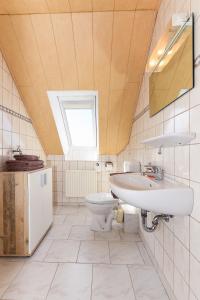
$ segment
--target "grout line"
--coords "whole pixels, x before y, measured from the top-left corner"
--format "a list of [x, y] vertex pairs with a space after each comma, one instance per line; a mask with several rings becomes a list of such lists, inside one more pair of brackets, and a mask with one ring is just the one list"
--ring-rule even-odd
[[111, 261], [110, 248], [110, 241], [108, 239], [107, 243], [108, 241], [108, 250], [109, 254], [108, 252], [109, 256], [109, 264], [112, 264]]
[[[170, 298], [167, 288], [166, 288], [164, 283], [163, 282], [162, 278], [160, 274], [163, 274], [164, 278], [166, 282], [169, 286], [170, 290], [170, 294], [171, 292], [174, 296], [174, 292], [171, 287], [168, 280], [166, 278], [164, 274], [163, 270], [160, 269], [158, 264], [155, 258], [155, 255], [151, 250], [147, 243], [143, 234], [141, 234], [142, 241], [145, 249], [150, 258], [150, 259], [152, 263], [152, 265], [154, 269], [158, 275], [160, 281], [164, 289], [169, 300], [170, 300]], [[150, 252], [151, 255], [149, 255], [149, 250]]]
[[50, 284], [49, 288], [45, 297], [46, 300], [48, 296], [53, 284], [53, 282], [55, 278], [57, 272], [60, 265], [60, 263], [57, 263], [57, 265], [54, 275]]
[[[144, 265], [146, 265], [145, 258], [144, 258], [141, 250], [139, 246], [138, 245], [139, 242], [136, 242], [136, 245], [140, 253], [140, 257], [141, 256], [144, 263]], [[141, 242], [140, 241], [140, 243], [141, 243]]]
[[93, 289], [93, 285], [94, 271], [94, 265], [92, 262], [92, 276], [91, 285], [91, 289], [90, 300], [92, 300], [93, 294], [92, 296]]
[[81, 262], [78, 262], [78, 258], [79, 256], [80, 250], [82, 243], [82, 241], [79, 241], [79, 248], [77, 254], [76, 263], [79, 263]]
[[[188, 287], [188, 293], [190, 290], [190, 276], [188, 279], [188, 284], [187, 282], [183, 276], [178, 269], [178, 268], [174, 263], [174, 270], [176, 270], [177, 274], [178, 272], [180, 276], [184, 282]], [[173, 290], [174, 292], [174, 288], [173, 286]]]
[[[189, 250], [188, 248], [189, 254], [188, 252], [189, 258], [189, 268], [188, 273], [189, 271], [188, 278], [188, 284], [187, 282], [188, 290], [188, 297], [191, 297], [189, 296], [190, 292], [190, 288], [191, 282], [190, 276], [191, 270], [191, 261], [190, 257], [192, 253], [191, 252], [190, 247], [191, 249], [191, 239], [190, 235], [191, 229], [191, 218], [189, 215]], [[189, 145], [189, 171], [188, 169], [189, 175], [189, 185], [190, 187], [191, 169], [191, 145]], [[191, 116], [190, 109], [191, 95], [189, 92], [189, 111], [188, 115], [189, 121], [189, 132], [191, 132]], [[193, 199], [194, 197], [194, 191], [193, 193]], [[193, 39], [194, 37], [194, 32], [193, 33]], [[196, 66], [197, 65], [193, 66], [196, 67]], [[182, 279], [185, 280], [185, 278]], [[194, 31], [194, 27], [193, 30]], [[196, 63], [196, 60], [195, 61]], [[194, 199], [193, 200], [194, 202]]]
[[134, 286], [134, 281], [131, 275], [130, 270], [130, 266], [128, 265], [126, 265], [129, 275], [130, 280], [131, 282], [133, 293], [135, 297], [135, 299], [138, 299], [139, 300], [136, 295], [136, 292]]
[[[27, 262], [22, 260], [22, 265], [19, 270], [14, 277], [9, 283], [5, 290], [1, 296], [1, 298], [3, 298], [9, 288], [18, 276], [22, 271], [26, 263]], [[10, 260], [12, 261], [7, 261], [10, 263], [17, 262], [19, 261], [14, 261]]]

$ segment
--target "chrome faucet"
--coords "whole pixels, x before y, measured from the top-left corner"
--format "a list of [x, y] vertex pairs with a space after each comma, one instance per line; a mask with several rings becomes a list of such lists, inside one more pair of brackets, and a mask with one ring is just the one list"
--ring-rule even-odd
[[160, 167], [152, 165], [151, 164], [150, 162], [149, 164], [144, 166], [143, 169], [142, 175], [143, 174], [145, 176], [151, 176], [155, 178], [157, 180], [163, 180], [164, 174], [164, 170]]
[[12, 153], [19, 153], [19, 155], [22, 155], [22, 151], [19, 145], [16, 150], [12, 150]]

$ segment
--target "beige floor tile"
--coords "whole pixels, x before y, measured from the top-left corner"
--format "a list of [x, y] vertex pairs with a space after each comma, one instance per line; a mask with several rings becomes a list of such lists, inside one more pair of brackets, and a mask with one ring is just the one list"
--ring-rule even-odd
[[110, 259], [112, 264], [144, 264], [142, 257], [136, 243], [132, 242], [109, 242], [110, 252]]
[[5, 291], [8, 287], [8, 286], [15, 277], [19, 272], [23, 266], [24, 265], [24, 261], [16, 261], [10, 262], [12, 261], [1, 260], [0, 263], [0, 297], [2, 296]]
[[[119, 224], [113, 224], [114, 229], [110, 232], [94, 232], [90, 230], [91, 215], [87, 207], [65, 206], [59, 206], [55, 208], [54, 224], [47, 236], [40, 245], [32, 257], [23, 259], [15, 258], [4, 258], [0, 259], [0, 299], [19, 300], [98, 300], [131, 300], [135, 299], [132, 282], [137, 294], [137, 300], [167, 300], [162, 284], [156, 276], [150, 259], [139, 236], [135, 234], [123, 233]], [[60, 263], [58, 267], [56, 263]], [[92, 263], [96, 264], [92, 267]]]
[[129, 268], [132, 279], [134, 289], [137, 300], [144, 300], [148, 299], [155, 300], [169, 300], [169, 299], [157, 274], [152, 266], [129, 266]]
[[90, 227], [88, 226], [72, 226], [71, 233], [70, 231], [69, 239], [76, 240], [94, 240], [94, 232], [90, 230]]
[[126, 233], [122, 231], [120, 233], [121, 240], [124, 241], [128, 241], [132, 242], [130, 241], [134, 242], [141, 241], [141, 239], [139, 235], [139, 234]]
[[79, 206], [78, 210], [78, 214], [81, 215], [87, 216], [91, 216], [91, 213], [87, 207], [87, 206], [82, 205], [80, 206]]
[[2, 299], [23, 300], [41, 300], [45, 299], [49, 289], [52, 280], [55, 274], [57, 268], [57, 264], [53, 264], [36, 262], [32, 262], [24, 265], [21, 271], [9, 287], [2, 298]]
[[78, 257], [78, 262], [85, 263], [109, 263], [109, 253], [108, 242], [104, 241], [82, 241], [81, 244]]
[[45, 261], [50, 262], [76, 262], [79, 249], [80, 243], [79, 241], [67, 240], [54, 240], [45, 258]]
[[85, 225], [86, 220], [86, 216], [82, 215], [78, 215], [77, 214], [73, 215], [67, 215], [65, 220], [65, 224], [70, 225]]
[[89, 226], [90, 226], [92, 222], [92, 218], [93, 219], [91, 215], [87, 216], [86, 215], [86, 219], [85, 224]]
[[64, 215], [54, 215], [53, 218], [53, 223], [54, 225], [57, 224], [55, 225], [59, 224], [63, 224], [66, 218], [66, 216]]
[[62, 300], [66, 299], [73, 300], [90, 300], [91, 295], [92, 273], [92, 265], [88, 264], [60, 264], [55, 277], [53, 281], [52, 286], [48, 295], [47, 300]]
[[49, 232], [48, 233], [46, 237], [46, 239], [67, 239], [69, 236], [71, 230], [71, 226], [70, 226], [66, 224], [56, 224], [58, 225], [53, 225]]
[[95, 232], [95, 240], [111, 240], [118, 241], [120, 240], [120, 236], [118, 231], [111, 231], [107, 232]]
[[92, 296], [92, 300], [124, 300], [134, 300], [135, 298], [130, 277], [127, 266], [102, 265], [94, 265], [93, 270], [93, 277]]
[[77, 206], [73, 206], [68, 205], [64, 206], [58, 206], [56, 210], [55, 209], [55, 214], [62, 215], [66, 215], [73, 214], [73, 215], [78, 213], [79, 209], [79, 207]]
[[30, 263], [30, 261], [35, 261], [42, 262], [46, 256], [49, 249], [53, 241], [54, 240], [50, 240], [47, 239], [43, 240], [35, 252], [31, 257], [27, 259]]
[[144, 246], [143, 242], [137, 242], [137, 245], [141, 255], [146, 266], [147, 265], [153, 266], [153, 264], [149, 256], [145, 247]]

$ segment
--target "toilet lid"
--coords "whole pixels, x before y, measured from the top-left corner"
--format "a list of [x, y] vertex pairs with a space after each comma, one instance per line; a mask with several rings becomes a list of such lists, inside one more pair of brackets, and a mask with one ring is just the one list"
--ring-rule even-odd
[[93, 193], [95, 194], [90, 194], [87, 196], [86, 197], [86, 201], [90, 203], [99, 204], [104, 204], [115, 203], [117, 200], [113, 198], [111, 194], [109, 193]]

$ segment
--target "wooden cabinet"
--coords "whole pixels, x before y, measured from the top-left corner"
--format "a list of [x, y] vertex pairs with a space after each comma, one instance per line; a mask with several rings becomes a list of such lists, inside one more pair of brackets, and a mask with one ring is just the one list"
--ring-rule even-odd
[[53, 214], [53, 210], [52, 206], [53, 202], [52, 197], [52, 172], [51, 168], [45, 168], [40, 170], [29, 172], [4, 172], [0, 173], [0, 256], [28, 256], [32, 254], [52, 223]]

